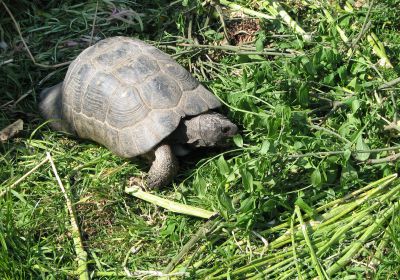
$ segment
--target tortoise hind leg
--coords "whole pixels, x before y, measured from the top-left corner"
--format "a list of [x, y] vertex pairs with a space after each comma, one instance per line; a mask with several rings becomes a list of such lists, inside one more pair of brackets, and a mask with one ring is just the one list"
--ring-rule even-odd
[[152, 189], [161, 187], [170, 183], [174, 177], [177, 173], [178, 169], [178, 160], [172, 152], [171, 147], [167, 144], [162, 143], [155, 148], [154, 154], [155, 158], [148, 173], [147, 181], [147, 186]]
[[50, 88], [45, 89], [41, 92], [40, 97], [39, 110], [44, 119], [50, 120], [49, 125], [51, 128], [57, 131], [62, 131], [70, 133], [75, 134], [72, 128], [63, 120], [62, 113], [62, 87], [63, 83], [62, 82]]

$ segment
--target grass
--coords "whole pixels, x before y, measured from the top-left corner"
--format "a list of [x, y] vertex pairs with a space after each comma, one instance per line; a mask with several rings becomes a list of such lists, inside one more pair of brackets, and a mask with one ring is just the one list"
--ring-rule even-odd
[[[2, 279], [65, 279], [77, 276], [76, 245], [64, 196], [47, 161], [25, 179], [15, 184], [19, 178], [40, 164], [50, 151], [61, 180], [68, 191], [88, 260], [87, 265], [90, 278], [111, 279], [131, 275], [138, 278], [155, 277], [172, 272], [171, 278], [202, 279], [257, 279], [262, 277], [284, 279], [309, 279], [315, 277], [331, 279], [398, 279], [400, 272], [400, 239], [398, 161], [400, 151], [398, 118], [399, 84], [390, 82], [400, 77], [400, 46], [400, 1], [311, 1], [244, 1], [221, 1], [213, 6], [197, 0], [167, 1], [22, 1], [4, 1], [11, 12], [35, 61], [29, 55], [9, 13], [0, 3], [0, 129], [19, 119], [24, 120], [24, 130], [16, 137], [0, 144], [0, 192], [6, 191], [0, 198], [0, 275]], [[62, 81], [68, 66], [59, 64], [71, 61], [93, 41], [117, 35], [141, 38], [167, 52], [218, 96], [225, 105], [222, 111], [241, 128], [240, 136], [236, 136], [228, 149], [201, 151], [182, 159], [180, 172], [173, 184], [154, 193], [160, 197], [220, 214], [209, 221], [168, 211], [124, 193], [131, 176], [142, 177], [149, 166], [138, 158], [128, 161], [117, 157], [99, 145], [50, 130], [38, 113], [37, 104], [40, 90]], [[228, 47], [226, 35], [232, 44]]]

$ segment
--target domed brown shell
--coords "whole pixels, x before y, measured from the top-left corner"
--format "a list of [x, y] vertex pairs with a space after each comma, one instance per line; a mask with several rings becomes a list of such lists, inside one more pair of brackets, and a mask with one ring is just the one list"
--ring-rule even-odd
[[112, 37], [101, 41], [83, 51], [70, 65], [63, 84], [62, 107], [63, 118], [69, 122], [79, 137], [93, 140], [104, 145], [119, 156], [128, 158], [148, 152], [176, 129], [183, 117], [197, 115], [220, 106], [220, 103], [214, 95], [205, 88], [184, 68], [175, 62], [171, 57], [154, 47], [139, 40], [122, 37]]

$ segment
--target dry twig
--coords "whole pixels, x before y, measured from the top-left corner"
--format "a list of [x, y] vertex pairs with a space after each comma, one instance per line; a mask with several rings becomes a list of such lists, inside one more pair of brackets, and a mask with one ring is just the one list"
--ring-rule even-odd
[[400, 77], [397, 78], [385, 83], [378, 87], [378, 90], [384, 90], [392, 87], [399, 83], [400, 83]]
[[48, 159], [47, 157], [44, 159], [37, 165], [29, 171], [16, 181], [8, 187], [4, 188], [6, 189], [0, 192], [0, 197], [4, 196], [7, 192], [15, 187], [25, 179], [39, 168], [48, 161]]
[[397, 153], [383, 158], [375, 159], [370, 159], [366, 161], [366, 163], [373, 164], [378, 164], [382, 163], [391, 162], [398, 160], [400, 157], [400, 153]]
[[95, 14], [93, 19], [92, 26], [91, 34], [89, 42], [89, 46], [91, 46], [93, 42], [94, 33], [95, 27], [97, 17], [99, 2], [98, 0], [96, 4]]
[[23, 120], [19, 119], [18, 120], [11, 124], [6, 127], [0, 131], [0, 142], [4, 142], [10, 139], [16, 135], [17, 133], [23, 129]]

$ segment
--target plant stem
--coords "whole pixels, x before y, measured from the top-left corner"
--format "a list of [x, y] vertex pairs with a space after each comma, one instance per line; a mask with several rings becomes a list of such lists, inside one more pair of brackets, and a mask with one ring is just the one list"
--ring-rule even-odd
[[[335, 151], [317, 152], [313, 152], [301, 154], [290, 154], [286, 156], [289, 158], [293, 158], [314, 157], [324, 156], [335, 155], [345, 154], [349, 150], [338, 150], [340, 151]], [[358, 153], [376, 153], [386, 151], [400, 150], [400, 146], [393, 146], [395, 147], [380, 148], [368, 150], [354, 150], [351, 152]]]
[[280, 52], [279, 50], [275, 49], [264, 49], [261, 51], [256, 51], [255, 48], [244, 47], [242, 46], [236, 46], [224, 45], [218, 46], [210, 45], [190, 44], [182, 43], [176, 45], [186, 47], [192, 48], [213, 49], [225, 51], [231, 51], [237, 53], [235, 54], [252, 55], [265, 55], [284, 56], [293, 57], [301, 53], [296, 51], [288, 52], [287, 51], [289, 50], [287, 50]]
[[192, 237], [182, 248], [180, 252], [171, 260], [167, 266], [162, 272], [166, 274], [171, 272], [179, 261], [186, 255], [199, 240], [203, 238], [210, 232], [215, 229], [215, 227], [219, 224], [220, 220], [216, 220], [210, 220], [208, 221], [201, 227], [198, 230]]
[[89, 280], [89, 276], [87, 264], [87, 252], [84, 250], [80, 232], [73, 207], [65, 188], [64, 187], [59, 176], [55, 165], [51, 156], [49, 152], [47, 152], [47, 157], [51, 165], [52, 169], [57, 181], [66, 201], [67, 208], [70, 216], [71, 232], [74, 244], [76, 255], [77, 253], [77, 264], [78, 262], [77, 274], [81, 280]]
[[270, 12], [273, 16], [277, 16], [279, 15], [286, 24], [296, 33], [302, 36], [302, 38], [306, 41], [311, 41], [311, 35], [306, 33], [298, 23], [290, 17], [290, 16], [284, 9], [279, 2], [280, 1], [272, 0], [268, 0], [266, 1], [262, 1], [261, 5]]
[[[285, 260], [287, 256], [288, 257], [293, 258], [292, 253], [293, 252], [277, 252], [279, 253], [272, 254], [269, 256], [260, 259], [245, 265], [234, 270], [229, 273], [232, 276], [243, 274], [250, 271], [254, 270], [258, 267], [260, 267], [269, 263], [272, 263], [279, 260]], [[212, 277], [209, 279], [221, 279], [225, 278], [228, 274], [226, 273], [213, 277], [215, 275], [219, 273], [219, 272], [226, 271], [226, 267], [225, 269], [224, 267], [217, 270], [210, 275]], [[239, 258], [233, 262], [233, 264], [237, 263], [237, 262], [242, 260], [242, 258]]]
[[384, 256], [384, 252], [383, 252], [388, 243], [390, 239], [389, 233], [388, 233], [390, 229], [389, 230], [389, 226], [387, 226], [385, 230], [384, 234], [379, 243], [379, 245], [378, 245], [372, 260], [371, 259], [371, 264], [373, 267], [377, 267], [381, 261], [383, 256]]
[[224, 5], [234, 10], [243, 12], [245, 14], [268, 20], [272, 20], [276, 19], [276, 16], [272, 16], [259, 12], [253, 10], [239, 5], [226, 0], [219, 0], [220, 4]]
[[400, 83], [400, 77], [397, 78], [385, 83], [378, 87], [378, 90], [384, 90], [392, 87], [399, 83]]
[[217, 214], [213, 212], [199, 208], [183, 204], [162, 198], [144, 191], [142, 191], [138, 186], [134, 186], [125, 188], [125, 192], [143, 200], [164, 208], [170, 211], [177, 213], [189, 215], [202, 218], [208, 219]]
[[[330, 202], [316, 209], [316, 213], [319, 213], [331, 207], [335, 207], [337, 212], [337, 206], [338, 204], [342, 204], [351, 199], [356, 197], [356, 196], [365, 192], [365, 195], [369, 194], [366, 191], [372, 188], [381, 184], [384, 186], [382, 187], [386, 186], [395, 179], [397, 178], [397, 174], [395, 173], [380, 179], [371, 183], [366, 186], [355, 191], [343, 197]], [[261, 232], [262, 235], [266, 235], [286, 228], [290, 225], [289, 222], [286, 222]], [[325, 219], [329, 218], [329, 214], [322, 217]], [[305, 217], [310, 217], [307, 215], [305, 215]]]
[[328, 275], [326, 273], [320, 263], [315, 252], [309, 236], [307, 231], [307, 227], [304, 223], [302, 215], [300, 209], [298, 205], [295, 205], [295, 212], [300, 223], [304, 238], [309, 249], [310, 255], [311, 255], [311, 259], [319, 277], [319, 279], [329, 279]]
[[296, 268], [297, 274], [299, 278], [299, 280], [303, 280], [300, 266], [299, 265], [297, 259], [298, 261], [298, 259], [296, 251], [295, 236], [294, 227], [295, 213], [292, 214], [290, 225], [291, 223], [291, 237], [293, 253], [293, 256]]
[[400, 204], [397, 200], [390, 208], [386, 210], [384, 214], [379, 218], [370, 226], [366, 230], [359, 240], [355, 241], [349, 246], [346, 254], [344, 255], [334, 264], [326, 271], [328, 275], [333, 275], [341, 269], [359, 252], [361, 247], [368, 241], [372, 234], [376, 232], [380, 228], [382, 227], [385, 221], [399, 209]]
[[389, 162], [396, 161], [400, 158], [400, 153], [396, 153], [396, 154], [391, 155], [387, 157], [376, 159], [370, 159], [366, 161], [366, 163], [373, 164], [377, 164]]
[[343, 137], [337, 133], [324, 127], [319, 126], [312, 124], [308, 126], [312, 127], [311, 128], [321, 131], [323, 131], [336, 137], [344, 142], [350, 146], [352, 143], [352, 142]]

